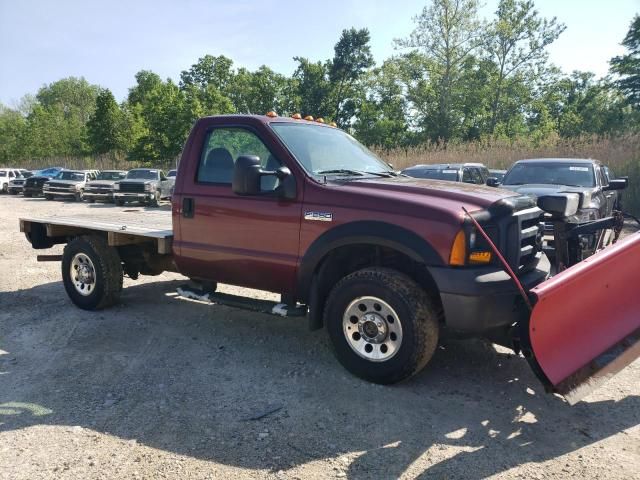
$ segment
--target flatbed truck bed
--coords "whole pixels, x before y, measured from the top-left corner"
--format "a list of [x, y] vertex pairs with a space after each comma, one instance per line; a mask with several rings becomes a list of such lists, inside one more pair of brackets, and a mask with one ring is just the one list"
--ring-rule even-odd
[[[55, 237], [74, 236], [99, 232], [106, 232], [109, 246], [120, 246], [134, 244], [148, 244], [153, 243], [155, 252], [162, 255], [168, 255], [172, 253], [173, 232], [171, 215], [171, 211], [150, 211], [142, 209], [127, 209], [118, 211], [101, 211], [97, 214], [78, 214], [71, 216], [64, 216], [30, 217], [20, 218], [20, 231], [29, 234], [37, 228], [43, 229], [47, 237]], [[34, 224], [40, 226], [34, 228]]]

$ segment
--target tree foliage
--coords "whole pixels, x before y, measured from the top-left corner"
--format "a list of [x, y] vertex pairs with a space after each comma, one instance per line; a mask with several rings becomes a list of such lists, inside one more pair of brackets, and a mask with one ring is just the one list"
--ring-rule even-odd
[[611, 60], [611, 77], [598, 79], [590, 72], [563, 73], [549, 62], [547, 49], [565, 29], [555, 18], [545, 19], [536, 11], [534, 0], [500, 0], [492, 18], [482, 22], [478, 14], [479, 0], [430, 0], [414, 19], [415, 27], [406, 38], [396, 41], [397, 53], [376, 66], [371, 51], [369, 30], [352, 28], [341, 31], [331, 58], [316, 60], [297, 55], [292, 75], [285, 75], [263, 65], [254, 70], [236, 66], [231, 58], [206, 54], [181, 73], [177, 83], [148, 70], [138, 71], [126, 98], [119, 104], [110, 91], [88, 83], [84, 78], [67, 77], [42, 87], [35, 95], [26, 95], [12, 107], [0, 106], [0, 162], [7, 164], [21, 159], [98, 154], [113, 154], [144, 162], [172, 159], [179, 155], [192, 124], [201, 116], [233, 113], [262, 114], [272, 110], [284, 115], [299, 113], [335, 122], [367, 144], [385, 148], [406, 147], [431, 141], [443, 144], [468, 140], [528, 138], [534, 142], [553, 136], [572, 137], [583, 135], [621, 134], [637, 127], [640, 116], [640, 16], [635, 16], [623, 43], [628, 52]]

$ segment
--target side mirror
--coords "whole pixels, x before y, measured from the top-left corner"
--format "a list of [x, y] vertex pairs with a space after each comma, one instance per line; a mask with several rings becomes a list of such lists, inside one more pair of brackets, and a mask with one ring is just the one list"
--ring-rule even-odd
[[620, 178], [618, 179], [612, 179], [610, 180], [608, 185], [604, 187], [605, 192], [606, 191], [617, 190], [622, 190], [627, 188], [628, 184], [628, 178]]
[[[266, 171], [261, 169], [260, 157], [256, 156], [241, 156], [235, 161], [232, 188], [234, 193], [245, 196], [252, 195], [273, 195], [274, 192], [280, 196], [288, 199], [292, 199], [296, 197], [296, 184], [293, 176], [287, 167], [281, 167], [274, 171]], [[265, 176], [276, 176], [280, 181], [280, 186], [274, 191], [265, 192], [261, 191], [261, 178]]]
[[500, 184], [497, 178], [495, 177], [488, 177], [486, 181], [486, 185], [492, 187], [498, 187]]
[[542, 196], [537, 199], [537, 204], [540, 209], [551, 214], [556, 219], [568, 217], [576, 214], [578, 210], [580, 199], [580, 195], [576, 193], [569, 193], [561, 195], [552, 195]]

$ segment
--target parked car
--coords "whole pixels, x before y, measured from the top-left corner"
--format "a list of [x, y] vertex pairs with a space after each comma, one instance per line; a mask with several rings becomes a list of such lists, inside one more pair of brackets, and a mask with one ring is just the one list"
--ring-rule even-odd
[[499, 169], [489, 169], [489, 178], [494, 178], [496, 182], [500, 183], [503, 179], [505, 174], [506, 174], [507, 170]]
[[444, 164], [418, 165], [405, 169], [401, 173], [410, 177], [432, 179], [469, 183], [472, 184], [485, 184], [489, 175], [487, 167], [479, 163], [461, 163], [459, 164]]
[[4, 168], [0, 168], [0, 193], [8, 193], [9, 183], [12, 180], [20, 176], [20, 169]]
[[138, 168], [129, 171], [124, 179], [114, 183], [114, 200], [117, 205], [121, 206], [129, 202], [139, 202], [154, 206], [158, 206], [160, 200], [170, 196], [172, 183], [166, 176], [163, 171], [158, 169]]
[[62, 167], [51, 167], [35, 172], [33, 176], [29, 178], [24, 182], [23, 189], [23, 195], [26, 197], [30, 197], [43, 195], [43, 188], [44, 184], [64, 170]]
[[[605, 168], [598, 160], [569, 158], [544, 158], [518, 161], [510, 168], [499, 185], [503, 188], [522, 194], [538, 197], [575, 193], [579, 195], [579, 203], [576, 213], [565, 218], [563, 222], [571, 224], [583, 223], [611, 216], [618, 200], [617, 191], [626, 188], [626, 180], [610, 180], [605, 173]], [[579, 236], [581, 250], [579, 258], [585, 258], [612, 241], [611, 232], [598, 231]], [[546, 252], [553, 257], [554, 251], [554, 224], [548, 216], [545, 225]], [[497, 182], [490, 181], [491, 186], [498, 186]]]
[[84, 199], [91, 203], [95, 202], [97, 200], [109, 202], [113, 202], [114, 183], [125, 178], [127, 173], [126, 171], [118, 170], [107, 170], [99, 172], [95, 179], [88, 182], [85, 187], [84, 192]]
[[44, 197], [48, 200], [52, 200], [56, 197], [60, 197], [72, 199], [79, 201], [83, 200], [84, 191], [86, 183], [96, 178], [97, 174], [93, 171], [69, 170], [64, 170], [55, 177], [44, 184], [43, 189]]
[[22, 169], [19, 171], [19, 175], [9, 182], [8, 193], [15, 195], [22, 193], [25, 181], [29, 177], [33, 176], [33, 173], [27, 170]]

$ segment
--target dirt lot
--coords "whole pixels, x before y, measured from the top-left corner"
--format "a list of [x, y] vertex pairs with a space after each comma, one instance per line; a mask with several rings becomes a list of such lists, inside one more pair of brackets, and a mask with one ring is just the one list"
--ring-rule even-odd
[[334, 360], [324, 332], [308, 332], [304, 321], [250, 313], [181, 299], [174, 293], [184, 279], [174, 273], [134, 282], [126, 279], [121, 305], [103, 312], [88, 313], [71, 306], [60, 281], [59, 263], [39, 263], [17, 226], [19, 216], [96, 211], [107, 207], [0, 196], [0, 479], [99, 478], [459, 478], [640, 478], [640, 360], [578, 406], [570, 407], [560, 398], [545, 394], [523, 358], [479, 342], [454, 342], [441, 346], [429, 367], [414, 380], [392, 387], [374, 386], [352, 377]]

